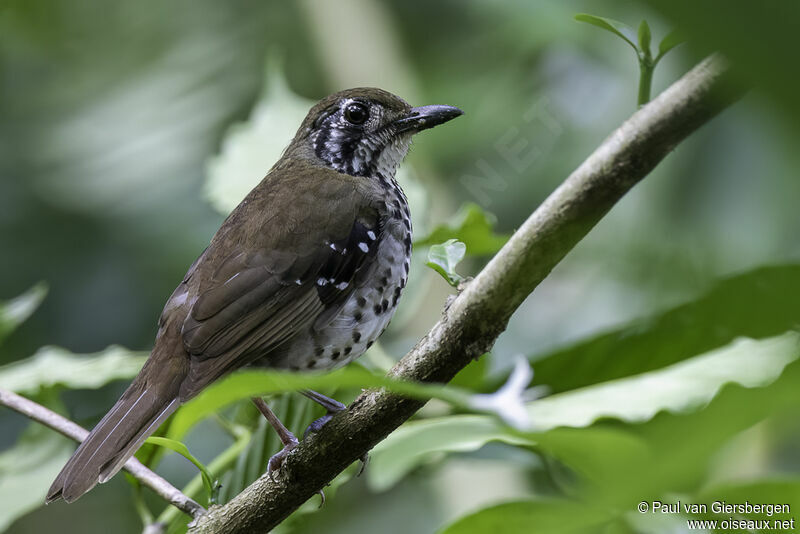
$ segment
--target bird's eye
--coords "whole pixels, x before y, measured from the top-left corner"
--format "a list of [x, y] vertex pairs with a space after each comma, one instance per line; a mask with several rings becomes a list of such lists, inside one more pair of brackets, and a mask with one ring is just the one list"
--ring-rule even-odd
[[363, 124], [369, 117], [369, 111], [365, 105], [358, 103], [349, 103], [344, 110], [344, 118], [352, 124], [357, 125]]

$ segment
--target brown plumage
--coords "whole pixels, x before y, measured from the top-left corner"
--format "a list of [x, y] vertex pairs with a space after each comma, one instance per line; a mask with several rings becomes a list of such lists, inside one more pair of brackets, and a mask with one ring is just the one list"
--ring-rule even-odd
[[150, 434], [178, 407], [221, 376], [249, 364], [292, 369], [331, 369], [361, 355], [387, 325], [406, 280], [412, 236], [406, 198], [394, 180], [394, 171], [405, 154], [412, 134], [453, 118], [462, 112], [447, 106], [412, 108], [400, 98], [378, 89], [361, 88], [330, 95], [312, 108], [282, 158], [229, 216], [166, 303], [151, 356], [129, 388], [83, 442], [54, 481], [47, 495], [47, 502], [62, 498], [71, 503], [99, 482], [110, 479]]

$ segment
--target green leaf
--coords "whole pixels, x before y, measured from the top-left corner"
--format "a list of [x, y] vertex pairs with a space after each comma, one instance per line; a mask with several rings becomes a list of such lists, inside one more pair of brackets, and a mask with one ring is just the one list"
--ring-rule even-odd
[[629, 27], [624, 23], [612, 19], [584, 13], [575, 14], [575, 20], [593, 25], [615, 34], [626, 42], [638, 53], [638, 48], [623, 32], [629, 30]]
[[[229, 469], [236, 459], [247, 446], [251, 439], [251, 434], [248, 429], [240, 425], [233, 425], [236, 441], [209, 463], [208, 469], [209, 473], [222, 473]], [[169, 505], [158, 518], [157, 522], [169, 525], [168, 532], [175, 532], [178, 526], [184, 527], [190, 519], [175, 507]], [[205, 477], [201, 471], [180, 491], [191, 498], [196, 498], [205, 486]]]
[[74, 446], [70, 440], [38, 424], [32, 422], [12, 448], [0, 453], [0, 500], [2, 511], [0, 515], [0, 532], [4, 531], [18, 518], [43, 505], [47, 490], [55, 477], [74, 451]]
[[522, 446], [533, 446], [536, 442], [527, 437], [511, 432], [495, 418], [479, 415], [459, 415], [446, 417], [414, 421], [405, 424], [396, 430], [386, 439], [377, 444], [370, 454], [370, 465], [366, 472], [368, 482], [374, 491], [383, 491], [393, 486], [415, 467], [445, 453], [474, 451], [493, 441], [497, 441]]
[[454, 388], [431, 384], [425, 384], [402, 381], [371, 372], [355, 363], [330, 373], [319, 374], [261, 370], [247, 370], [239, 371], [205, 389], [196, 397], [179, 408], [173, 417], [166, 436], [172, 439], [181, 439], [191, 427], [203, 419], [235, 401], [249, 398], [255, 395], [263, 395], [308, 389], [317, 390], [331, 388], [385, 388], [401, 394], [421, 399], [438, 398], [460, 406], [467, 406], [469, 402], [469, 395]]
[[0, 302], [0, 344], [21, 324], [31, 316], [39, 306], [47, 294], [48, 288], [45, 283], [40, 282], [21, 295], [8, 301]]
[[440, 274], [451, 286], [456, 287], [464, 278], [455, 272], [455, 267], [463, 258], [466, 252], [466, 245], [454, 239], [451, 239], [441, 244], [431, 246], [428, 253], [428, 260], [425, 264]]
[[217, 494], [219, 490], [219, 484], [217, 480], [204, 464], [191, 454], [186, 445], [178, 441], [163, 437], [150, 436], [144, 442], [167, 448], [181, 455], [192, 463], [200, 470], [203, 483], [208, 495], [208, 502], [214, 505], [217, 501]]
[[478, 205], [474, 203], [465, 203], [448, 223], [439, 225], [433, 229], [431, 233], [414, 243], [414, 247], [423, 247], [441, 243], [450, 239], [455, 239], [464, 243], [470, 256], [481, 256], [494, 254], [507, 242], [510, 236], [494, 233], [493, 229], [496, 223], [496, 219], [493, 214], [486, 212]]
[[215, 209], [224, 214], [229, 213], [262, 178], [265, 174], [280, 157], [284, 149], [290, 142], [297, 128], [314, 102], [298, 96], [288, 87], [278, 61], [271, 59], [266, 68], [264, 93], [246, 122], [232, 126], [225, 135], [220, 154], [208, 161], [205, 194]]
[[777, 335], [795, 327], [800, 321], [795, 295], [800, 294], [800, 264], [761, 268], [721, 281], [706, 294], [694, 301], [677, 307], [652, 317], [636, 321], [627, 326], [589, 339], [546, 355], [533, 356], [536, 383], [545, 384], [554, 392], [560, 392], [660, 368], [725, 345], [738, 337], [764, 338]]
[[662, 39], [659, 45], [659, 50], [656, 62], [673, 48], [681, 44], [686, 41], [685, 37], [676, 30], [673, 30]]
[[645, 56], [650, 57], [651, 32], [649, 26], [646, 20], [642, 20], [639, 26], [638, 31], [638, 35], [639, 49]]
[[699, 408], [710, 401], [726, 383], [737, 383], [749, 388], [759, 387], [773, 382], [788, 364], [800, 357], [800, 336], [794, 332], [764, 340], [738, 340], [726, 347], [659, 370], [554, 395], [529, 404], [529, 412], [535, 429], [546, 429], [562, 426], [587, 426], [601, 418], [608, 417], [630, 422], [640, 422], [648, 420], [661, 411], [685, 412]]
[[[559, 428], [585, 429], [602, 419], [611, 419], [634, 424], [649, 421], [661, 412], [688, 413], [699, 410], [713, 399], [725, 385], [733, 383], [748, 388], [760, 388], [776, 380], [786, 366], [800, 357], [800, 336], [792, 333], [761, 341], [741, 340], [724, 349], [691, 359], [662, 370], [599, 384], [533, 401], [527, 407], [533, 429], [528, 433], [521, 433], [504, 427], [492, 417], [472, 415], [459, 415], [408, 423], [391, 435], [374, 449], [372, 456], [373, 469], [369, 472], [370, 482], [383, 489], [395, 483], [410, 470], [437, 454], [461, 450], [474, 450], [493, 440], [522, 445], [543, 445], [543, 436], [549, 436], [551, 445], [556, 438], [547, 433]], [[632, 443], [624, 447], [629, 451], [624, 457], [632, 458], [640, 447]], [[628, 437], [615, 438], [616, 448], [622, 449]], [[594, 444], [596, 450], [603, 450], [600, 444]], [[582, 451], [583, 457], [589, 459], [588, 452]], [[575, 437], [575, 443], [580, 444], [581, 440]], [[596, 438], [606, 440], [606, 435]]]
[[130, 378], [136, 375], [146, 360], [145, 353], [133, 352], [118, 346], [112, 346], [100, 352], [88, 355], [77, 355], [61, 348], [49, 346], [42, 348], [32, 357], [0, 367], [0, 387], [19, 393], [35, 394], [43, 388], [62, 385], [71, 389], [96, 389], [114, 380]]
[[598, 532], [597, 528], [610, 520], [614, 516], [608, 510], [583, 503], [558, 499], [530, 500], [506, 503], [489, 507], [461, 518], [439, 531], [438, 534], [484, 534], [492, 532], [507, 534], [530, 534], [534, 532], [553, 534], [584, 534], [588, 532]]

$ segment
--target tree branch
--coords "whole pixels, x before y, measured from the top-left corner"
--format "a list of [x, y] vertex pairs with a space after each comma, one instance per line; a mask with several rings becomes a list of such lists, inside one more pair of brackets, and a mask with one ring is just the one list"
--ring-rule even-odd
[[[643, 107], [605, 140], [529, 218], [495, 257], [452, 303], [438, 323], [389, 373], [394, 377], [421, 382], [446, 382], [470, 362], [490, 350], [513, 312], [558, 263], [612, 207], [629, 190], [655, 167], [678, 143], [738, 98], [742, 93], [728, 82], [726, 62], [718, 57], [711, 57], [702, 62], [649, 104]], [[338, 414], [319, 432], [308, 437], [285, 460], [277, 480], [262, 476], [226, 505], [213, 507], [196, 521], [190, 532], [195, 534], [222, 533], [231, 534], [269, 531], [351, 464], [415, 413], [424, 403], [384, 391], [368, 391], [355, 400], [347, 410]]]
[[[79, 442], [83, 441], [89, 432], [74, 422], [28, 399], [10, 391], [0, 388], [0, 403], [54, 430], [67, 437]], [[173, 486], [167, 481], [149, 469], [135, 458], [130, 458], [123, 468], [144, 486], [148, 487], [164, 500], [173, 505], [191, 517], [196, 518], [206, 511], [203, 507]]]

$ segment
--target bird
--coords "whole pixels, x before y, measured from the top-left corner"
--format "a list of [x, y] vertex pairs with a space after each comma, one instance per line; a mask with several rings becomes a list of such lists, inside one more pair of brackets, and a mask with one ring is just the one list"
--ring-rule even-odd
[[[55, 479], [46, 496], [47, 503], [60, 499], [71, 502], [117, 473], [140, 446], [176, 409], [210, 384], [237, 369], [251, 365], [290, 371], [333, 370], [360, 356], [379, 338], [391, 319], [408, 278], [412, 245], [412, 224], [407, 199], [394, 174], [409, 150], [413, 135], [464, 114], [459, 108], [445, 105], [412, 106], [398, 96], [378, 88], [361, 87], [333, 93], [312, 107], [279, 160], [230, 214], [165, 303], [151, 354], [126, 391], [81, 443]], [[268, 461], [270, 477], [298, 442], [259, 396], [252, 400], [278, 433], [284, 447]], [[326, 414], [308, 427], [315, 431], [345, 406], [314, 391], [301, 392], [326, 408]]]

